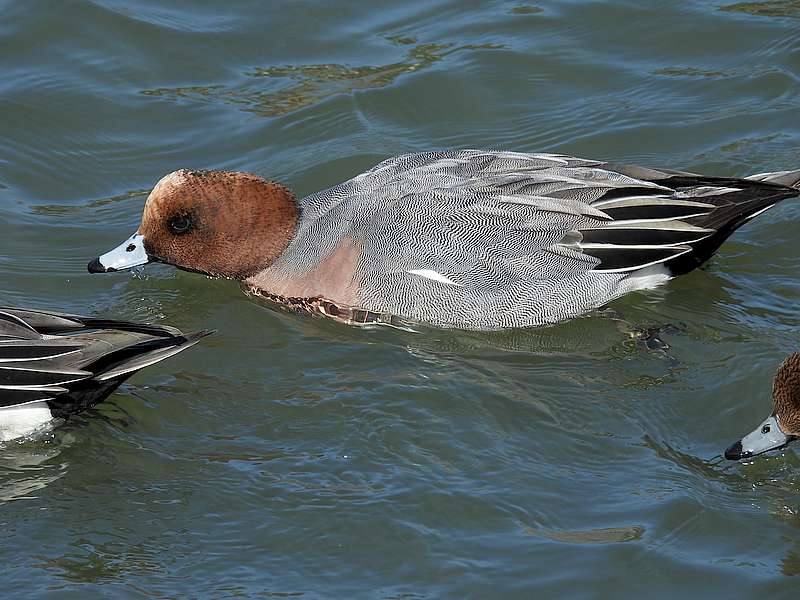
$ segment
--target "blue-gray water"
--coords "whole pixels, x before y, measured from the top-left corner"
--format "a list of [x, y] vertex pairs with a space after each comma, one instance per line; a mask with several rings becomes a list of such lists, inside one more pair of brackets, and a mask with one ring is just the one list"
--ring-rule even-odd
[[[783, 204], [741, 229], [706, 267], [651, 293], [631, 295], [613, 304], [613, 313], [539, 331], [504, 333], [365, 331], [273, 311], [246, 299], [235, 284], [155, 266], [138, 275], [89, 276], [84, 264], [134, 232], [148, 187], [179, 166], [241, 169], [282, 180], [303, 195], [348, 178], [390, 155], [431, 148], [480, 147], [553, 152], [725, 175], [800, 167], [800, 2], [644, 1], [626, 0], [258, 2], [68, 1], [0, 1], [0, 219], [2, 302], [220, 330], [193, 350], [139, 374], [103, 404], [42, 440], [10, 445], [0, 451], [1, 590], [4, 597], [204, 598], [298, 596], [305, 598], [797, 597], [800, 569], [800, 461], [792, 449], [745, 464], [727, 463], [718, 453], [768, 414], [770, 377], [783, 356], [799, 346], [797, 201]], [[645, 327], [663, 327], [669, 355], [646, 350], [633, 334]]]

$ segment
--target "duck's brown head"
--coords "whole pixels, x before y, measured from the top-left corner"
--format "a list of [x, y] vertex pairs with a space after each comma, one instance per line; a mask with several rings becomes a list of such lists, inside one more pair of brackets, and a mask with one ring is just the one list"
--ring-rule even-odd
[[800, 436], [800, 353], [795, 353], [788, 357], [778, 369], [774, 378], [772, 394], [773, 404], [773, 412], [759, 427], [726, 450], [725, 457], [732, 460], [737, 460], [755, 455], [784, 446]]
[[136, 233], [118, 247], [90, 262], [87, 269], [92, 273], [116, 271], [155, 261], [171, 264], [185, 270], [241, 280], [253, 275], [272, 263], [285, 249], [295, 233], [299, 217], [297, 205], [291, 191], [279, 184], [244, 172], [179, 170], [167, 175], [158, 182], [148, 197], [144, 207], [141, 223]]
[[774, 413], [781, 428], [787, 435], [800, 436], [800, 353], [795, 353], [788, 357], [781, 365], [776, 373], [773, 385], [773, 403]]

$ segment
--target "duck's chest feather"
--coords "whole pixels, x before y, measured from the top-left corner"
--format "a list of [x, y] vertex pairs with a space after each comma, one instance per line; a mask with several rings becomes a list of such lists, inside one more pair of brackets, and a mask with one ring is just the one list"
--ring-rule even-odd
[[304, 273], [293, 273], [279, 265], [264, 270], [244, 282], [248, 293], [293, 310], [321, 315], [353, 325], [382, 324], [401, 327], [408, 325], [397, 314], [361, 308], [360, 285], [357, 274], [364, 247], [349, 236], [345, 236], [329, 255]]
[[293, 271], [286, 261], [281, 261], [246, 279], [245, 284], [250, 292], [277, 301], [300, 308], [309, 308], [313, 300], [324, 300], [345, 306], [355, 306], [358, 302], [359, 285], [356, 279], [356, 274], [363, 247], [350, 236], [344, 236], [332, 252], [311, 267], [304, 270]]

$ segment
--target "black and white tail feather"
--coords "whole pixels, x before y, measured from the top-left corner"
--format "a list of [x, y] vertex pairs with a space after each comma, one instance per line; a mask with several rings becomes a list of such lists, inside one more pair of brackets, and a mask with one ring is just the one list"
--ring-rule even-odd
[[62, 419], [92, 406], [105, 399], [123, 382], [137, 371], [174, 355], [195, 344], [212, 331], [185, 334], [172, 327], [141, 324], [30, 309], [0, 308], [0, 442], [25, 436], [57, 419]]
[[800, 170], [760, 174], [741, 179], [707, 177], [685, 173], [674, 173], [651, 188], [616, 188], [606, 193], [589, 205], [600, 213], [594, 215], [604, 222], [598, 226], [569, 232], [560, 245], [594, 257], [601, 261], [593, 271], [612, 273], [631, 273], [662, 263], [671, 277], [689, 272], [707, 261], [726, 239], [741, 225], [785, 199], [796, 196], [800, 187]]

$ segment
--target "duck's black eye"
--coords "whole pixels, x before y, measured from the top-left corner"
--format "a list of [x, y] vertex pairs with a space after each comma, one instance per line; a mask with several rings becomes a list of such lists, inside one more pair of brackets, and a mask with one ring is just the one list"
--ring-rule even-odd
[[770, 432], [771, 430], [770, 426], [767, 424], [765, 424], [762, 428], [761, 432], [762, 434], [766, 434]]
[[172, 215], [167, 224], [169, 229], [173, 234], [178, 235], [188, 232], [193, 227], [193, 220], [191, 216], [187, 214]]

